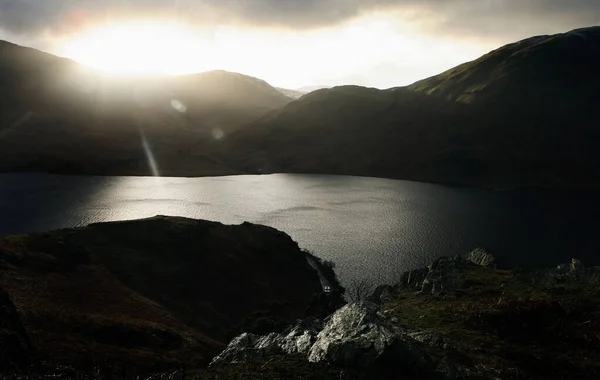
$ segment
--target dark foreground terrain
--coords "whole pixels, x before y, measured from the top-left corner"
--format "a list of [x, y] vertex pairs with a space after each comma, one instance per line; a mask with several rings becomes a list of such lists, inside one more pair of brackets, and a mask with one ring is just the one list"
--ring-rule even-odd
[[[482, 248], [461, 256], [439, 258], [428, 267], [403, 273], [401, 283], [373, 288], [355, 286], [349, 294], [353, 301], [346, 305], [334, 294], [322, 294], [318, 276], [307, 262], [307, 257], [288, 236], [271, 228], [246, 224], [237, 227], [180, 218], [159, 217], [146, 220], [94, 225], [81, 229], [63, 230], [45, 234], [0, 238], [0, 365], [7, 378], [122, 379], [580, 379], [597, 379], [600, 374], [600, 267], [586, 267], [577, 260], [554, 268], [529, 271], [506, 268]], [[331, 266], [319, 264], [326, 277], [335, 284]]]
[[284, 327], [298, 318], [323, 315], [329, 311], [327, 303], [336, 296], [322, 298], [323, 290], [319, 276], [306, 259], [312, 259], [325, 276], [333, 273], [315, 258], [299, 249], [289, 236], [272, 228], [245, 223], [234, 227], [213, 222], [171, 217], [156, 217], [138, 221], [97, 224], [83, 228], [59, 230], [48, 233], [5, 237], [0, 239], [0, 283], [2, 306], [0, 360], [9, 361], [19, 367], [32, 360], [26, 353], [35, 351], [37, 356], [54, 363], [89, 366], [101, 363], [142, 373], [188, 365], [193, 367], [208, 363], [232, 337], [243, 331], [265, 332]]

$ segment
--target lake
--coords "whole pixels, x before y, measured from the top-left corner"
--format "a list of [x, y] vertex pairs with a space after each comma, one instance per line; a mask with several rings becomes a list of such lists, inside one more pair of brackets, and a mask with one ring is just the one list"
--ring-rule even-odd
[[213, 220], [235, 225], [245, 221], [272, 226], [286, 232], [303, 247], [324, 258], [334, 261], [340, 278], [347, 284], [365, 278], [378, 282], [393, 282], [405, 270], [428, 265], [439, 256], [461, 254], [481, 245], [511, 265], [527, 267], [552, 266], [578, 256], [585, 264], [600, 264], [598, 241], [600, 213], [600, 191], [535, 191], [499, 192], [396, 180], [345, 176], [280, 174], [198, 178], [118, 177], [68, 176], [44, 174], [0, 174], [0, 235], [14, 234], [86, 225], [90, 223], [140, 218], [158, 215], [174, 215]]

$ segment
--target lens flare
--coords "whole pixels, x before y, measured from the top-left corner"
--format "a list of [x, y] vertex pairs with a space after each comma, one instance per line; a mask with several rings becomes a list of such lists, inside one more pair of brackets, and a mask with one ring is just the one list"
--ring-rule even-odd
[[153, 176], [158, 177], [160, 176], [157, 164], [154, 155], [150, 146], [145, 136], [144, 132], [140, 130], [141, 140], [142, 140], [142, 144], [146, 157], [147, 160]]

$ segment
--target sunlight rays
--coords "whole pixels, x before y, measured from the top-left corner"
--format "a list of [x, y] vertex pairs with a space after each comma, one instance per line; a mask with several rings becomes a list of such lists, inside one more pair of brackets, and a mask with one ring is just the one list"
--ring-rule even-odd
[[444, 36], [433, 37], [419, 34], [403, 16], [375, 12], [334, 27], [300, 31], [226, 24], [220, 25], [192, 25], [155, 15], [153, 19], [110, 22], [87, 27], [76, 34], [55, 41], [57, 54], [71, 58], [90, 67], [112, 74], [125, 75], [173, 75], [197, 73], [215, 69], [237, 72], [264, 79], [270, 84], [282, 87], [297, 88], [309, 85], [359, 84], [383, 88], [408, 84], [480, 55], [487, 50], [480, 45], [460, 41]]

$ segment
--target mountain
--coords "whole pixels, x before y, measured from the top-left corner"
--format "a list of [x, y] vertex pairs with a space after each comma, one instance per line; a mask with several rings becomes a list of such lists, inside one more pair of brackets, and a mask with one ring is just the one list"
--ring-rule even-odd
[[262, 80], [224, 71], [172, 78], [107, 78], [88, 72], [76, 63], [6, 43], [1, 43], [0, 68], [0, 171], [43, 171], [84, 174], [198, 176], [249, 173], [297, 172], [358, 175], [499, 188], [529, 187], [600, 188], [600, 156], [595, 145], [599, 141], [600, 99], [600, 27], [591, 27], [555, 35], [533, 37], [499, 48], [476, 60], [407, 86], [383, 90], [354, 86], [318, 89], [294, 101]]
[[277, 87], [276, 89], [286, 96], [294, 100], [299, 98], [303, 96], [309, 92], [305, 92], [298, 90], [294, 90], [282, 88]]
[[179, 175], [235, 173], [206, 153], [219, 140], [269, 111], [280, 108], [292, 101], [262, 80], [230, 72], [218, 71], [172, 78], [130, 77], [113, 77], [103, 76], [71, 61], [5, 42], [0, 43], [0, 171], [23, 170], [71, 173], [151, 175], [146, 148], [150, 147], [161, 174]]
[[309, 93], [317, 90], [324, 89], [328, 89], [333, 87], [331, 86], [322, 85], [319, 85], [315, 86], [306, 86], [299, 88], [295, 89], [295, 91], [303, 92], [304, 93]]
[[332, 88], [329, 86], [307, 86], [296, 89], [289, 89], [277, 87], [276, 89], [288, 97], [295, 100], [311, 92], [321, 89]]
[[600, 155], [595, 145], [600, 139], [600, 77], [597, 71], [600, 66], [600, 27], [591, 27], [557, 35], [533, 37], [498, 49], [480, 58], [409, 86], [382, 90], [353, 86], [345, 86], [315, 91], [277, 111], [268, 114], [229, 138], [230, 145], [224, 156], [229, 157], [231, 165], [249, 172], [293, 172], [343, 174], [386, 177], [423, 181], [509, 188], [522, 186], [563, 187], [600, 187]]
[[[320, 264], [320, 260], [302, 251], [288, 235], [272, 228], [248, 223], [232, 226], [207, 221], [170, 217], [157, 217], [149, 219], [91, 225], [83, 228], [60, 230], [47, 233], [4, 237], [0, 238], [0, 331], [4, 343], [13, 342], [12, 346], [0, 347], [22, 363], [31, 344], [38, 350], [42, 359], [64, 364], [107, 363], [111, 365], [151, 370], [176, 367], [184, 361], [189, 365], [206, 362], [219, 352], [232, 336], [243, 331], [268, 332], [305, 316], [324, 316], [328, 309], [319, 300], [324, 294], [317, 268], [334, 285], [336, 281], [330, 269]], [[333, 291], [327, 299], [336, 300]], [[21, 320], [29, 335], [22, 331]], [[12, 297], [12, 304], [5, 291]]]

